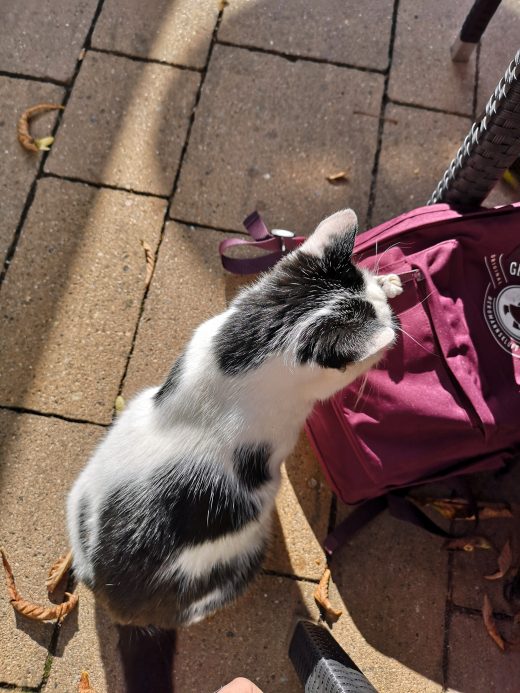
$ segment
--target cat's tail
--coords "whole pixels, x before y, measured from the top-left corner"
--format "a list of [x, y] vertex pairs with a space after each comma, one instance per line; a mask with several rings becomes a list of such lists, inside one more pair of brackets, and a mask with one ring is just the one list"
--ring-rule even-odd
[[155, 628], [142, 628], [134, 626], [118, 625], [119, 642], [118, 647], [122, 662], [125, 680], [125, 693], [173, 693], [173, 665], [176, 637], [176, 630], [162, 630]]

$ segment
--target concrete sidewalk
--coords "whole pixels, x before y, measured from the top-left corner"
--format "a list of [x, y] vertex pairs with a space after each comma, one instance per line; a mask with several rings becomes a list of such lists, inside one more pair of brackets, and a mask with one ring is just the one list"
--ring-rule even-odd
[[[242, 231], [241, 220], [254, 209], [262, 211], [268, 224], [309, 234], [323, 217], [347, 205], [355, 208], [363, 229], [425, 202], [519, 46], [520, 0], [504, 0], [484, 37], [481, 48], [467, 65], [451, 64], [448, 48], [473, 2], [445, 0], [322, 0], [313, 4], [297, 0], [156, 0], [148, 4], [137, 0], [4, 0], [0, 15], [0, 131], [2, 139], [0, 242], [0, 434], [1, 466], [0, 543], [7, 548], [22, 595], [45, 601], [44, 581], [49, 564], [67, 548], [63, 501], [73, 480], [112, 419], [116, 395], [130, 397], [143, 386], [159, 382], [197, 324], [225, 307], [241, 282], [223, 273], [217, 253], [218, 240]], [[384, 515], [363, 530], [333, 562], [331, 598], [344, 612], [332, 632], [381, 693], [492, 693], [519, 693], [520, 653], [501, 654], [485, 632], [480, 615], [484, 586], [481, 576], [496, 569], [492, 552], [448, 554], [437, 540]], [[285, 465], [271, 552], [260, 580], [235, 606], [179, 634], [174, 674], [179, 693], [209, 693], [239, 674], [251, 678], [266, 693], [296, 693], [301, 690], [286, 654], [288, 629], [296, 612], [319, 618], [312, 594], [326, 564], [320, 544], [329, 526], [349, 512], [336, 504], [304, 437]], [[123, 691], [114, 628], [83, 587], [78, 610], [58, 626], [17, 619], [4, 594], [0, 595], [0, 690], [74, 692], [82, 670], [86, 670], [97, 693]], [[37, 134], [57, 134], [49, 154], [30, 155], [16, 141], [16, 120], [26, 107], [43, 102], [62, 103], [66, 109], [43, 116], [32, 127]], [[520, 504], [520, 469], [515, 479], [481, 480], [484, 496]], [[498, 582], [486, 585], [504, 634], [513, 626]], [[142, 240], [158, 255], [148, 290]], [[348, 173], [348, 184], [334, 187], [325, 177], [342, 169]], [[489, 528], [499, 546], [508, 530], [503, 522]], [[506, 188], [492, 192], [490, 203], [512, 199]]]

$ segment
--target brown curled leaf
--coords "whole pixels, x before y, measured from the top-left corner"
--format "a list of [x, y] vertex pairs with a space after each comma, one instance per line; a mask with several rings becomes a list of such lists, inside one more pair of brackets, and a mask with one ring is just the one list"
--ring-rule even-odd
[[333, 185], [341, 185], [345, 184], [349, 182], [349, 177], [346, 171], [339, 171], [339, 172], [332, 174], [326, 176], [326, 180]]
[[153, 252], [151, 248], [147, 242], [141, 239], [141, 244], [143, 248], [145, 253], [146, 267], [145, 286], [147, 287], [151, 280], [154, 268], [155, 261]]
[[72, 564], [72, 551], [70, 551], [65, 555], [61, 556], [51, 567], [46, 582], [47, 589], [49, 594], [55, 591], [60, 582], [67, 576]]
[[[426, 499], [413, 499], [422, 507], [430, 507], [435, 510], [445, 518], [451, 520], [474, 520], [475, 516], [472, 514], [470, 504], [467, 500], [458, 498], [449, 499], [443, 498], [428, 498]], [[479, 520], [502, 518], [512, 518], [513, 516], [510, 508], [504, 503], [478, 502], [477, 506], [479, 510]]]
[[489, 540], [481, 536], [465, 536], [463, 537], [459, 537], [447, 540], [442, 547], [448, 550], [460, 550], [468, 552], [472, 552], [476, 549], [493, 549], [493, 547]]
[[493, 614], [491, 603], [487, 595], [484, 595], [484, 600], [482, 610], [483, 619], [485, 627], [489, 635], [497, 645], [501, 651], [505, 651], [505, 641], [499, 633], [496, 626]]
[[322, 577], [314, 593], [314, 598], [318, 605], [330, 616], [337, 619], [342, 615], [342, 610], [338, 610], [333, 607], [329, 599], [328, 593], [329, 589], [329, 582], [331, 575], [331, 571], [327, 568], [324, 572]]
[[512, 553], [510, 544], [509, 540], [507, 540], [498, 558], [498, 571], [491, 575], [487, 575], [483, 577], [488, 580], [497, 580], [503, 578], [507, 573], [511, 566], [512, 560]]
[[36, 141], [30, 133], [29, 126], [29, 121], [34, 117], [44, 112], [55, 110], [63, 110], [63, 106], [59, 104], [42, 103], [29, 108], [23, 112], [18, 121], [17, 126], [17, 137], [20, 144], [28, 151], [37, 152], [41, 150], [47, 150], [52, 142], [54, 138], [42, 138]]
[[65, 594], [66, 601], [60, 604], [49, 607], [41, 606], [28, 601], [21, 598], [15, 601], [11, 600], [11, 604], [16, 611], [22, 615], [32, 620], [43, 621], [51, 621], [55, 620], [62, 621], [68, 613], [74, 609], [78, 602], [78, 596], [67, 592]]
[[5, 573], [6, 580], [6, 584], [9, 596], [10, 602], [15, 601], [20, 598], [20, 596], [15, 585], [14, 576], [10, 565], [4, 548], [0, 546], [0, 553]]
[[78, 693], [95, 693], [95, 690], [91, 686], [88, 672], [84, 671], [81, 674], [78, 689]]
[[67, 592], [65, 594], [66, 599], [63, 603], [49, 607], [40, 606], [22, 598], [16, 587], [13, 573], [4, 549], [0, 547], [0, 552], [6, 577], [6, 582], [11, 604], [16, 611], [27, 618], [40, 621], [63, 620], [67, 614], [75, 608], [78, 602], [78, 596]]

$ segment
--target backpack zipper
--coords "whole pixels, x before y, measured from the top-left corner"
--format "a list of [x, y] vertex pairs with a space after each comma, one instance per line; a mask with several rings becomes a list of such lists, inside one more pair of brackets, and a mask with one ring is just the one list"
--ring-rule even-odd
[[438, 353], [443, 363], [444, 369], [452, 385], [453, 389], [473, 428], [479, 430], [485, 437], [485, 432], [483, 423], [480, 418], [470, 399], [460, 384], [448, 365], [438, 337], [435, 329], [435, 325], [428, 304], [428, 295], [424, 296], [423, 286], [419, 286], [424, 280], [424, 276], [420, 270], [416, 270], [420, 273], [415, 279], [418, 284], [418, 293], [422, 294], [422, 302], [429, 321], [434, 342]]

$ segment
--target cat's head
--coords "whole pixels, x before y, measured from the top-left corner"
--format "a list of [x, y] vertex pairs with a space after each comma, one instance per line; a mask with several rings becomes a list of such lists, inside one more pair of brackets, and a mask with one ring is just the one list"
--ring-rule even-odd
[[326, 368], [345, 370], [350, 364], [366, 361], [375, 362], [394, 341], [396, 324], [386, 298], [393, 293], [385, 280], [364, 269], [359, 268], [351, 261], [357, 229], [357, 217], [351, 209], [338, 212], [322, 221], [305, 243], [282, 260], [254, 286], [244, 292], [235, 303], [236, 308], [219, 340], [220, 363], [227, 372], [236, 372], [257, 366], [272, 354], [284, 355], [289, 363], [313, 364]]
[[346, 208], [323, 220], [303, 245], [279, 264], [273, 276], [280, 291], [286, 293], [286, 302], [294, 307], [294, 324], [286, 342], [300, 363], [314, 363], [327, 368], [343, 369], [349, 364], [366, 360], [381, 354], [395, 339], [395, 320], [387, 301], [389, 292], [386, 280], [356, 266], [351, 259], [358, 227], [357, 218], [352, 210]]

